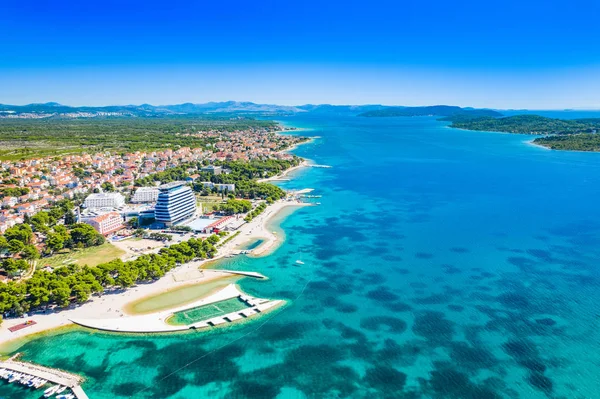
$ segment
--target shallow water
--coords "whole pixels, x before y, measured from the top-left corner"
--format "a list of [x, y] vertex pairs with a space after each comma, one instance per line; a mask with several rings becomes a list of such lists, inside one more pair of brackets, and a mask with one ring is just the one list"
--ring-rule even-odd
[[214, 293], [230, 284], [234, 283], [240, 278], [237, 276], [219, 278], [202, 284], [195, 284], [187, 285], [159, 294], [145, 297], [126, 305], [126, 312], [130, 314], [146, 314], [173, 308], [181, 306], [193, 302], [198, 299]]
[[[322, 139], [298, 148], [295, 153], [334, 168], [299, 170], [285, 188], [315, 187], [321, 206], [297, 209], [281, 223], [287, 241], [269, 257], [261, 258], [238, 257], [222, 261], [221, 268], [259, 271], [270, 280], [241, 279], [239, 285], [252, 296], [287, 299], [291, 304], [254, 322], [210, 332], [154, 336], [138, 336], [76, 331], [32, 341], [20, 348], [26, 359], [84, 374], [88, 379], [84, 387], [91, 398], [324, 398], [598, 398], [600, 367], [597, 360], [600, 284], [597, 261], [600, 250], [600, 154], [556, 152], [528, 145], [526, 136], [452, 130], [432, 118], [373, 119], [327, 115], [287, 118], [287, 124], [311, 127]], [[0, 385], [0, 397], [28, 397], [17, 393]]]

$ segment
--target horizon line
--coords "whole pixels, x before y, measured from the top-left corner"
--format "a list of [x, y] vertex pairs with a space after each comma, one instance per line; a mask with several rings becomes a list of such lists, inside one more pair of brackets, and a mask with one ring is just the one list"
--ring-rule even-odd
[[502, 108], [486, 107], [468, 106], [449, 104], [410, 105], [374, 103], [353, 104], [347, 103], [315, 103], [293, 104], [264, 103], [249, 101], [227, 100], [225, 101], [214, 101], [198, 102], [186, 101], [178, 103], [153, 105], [155, 104], [143, 102], [139, 104], [116, 104], [118, 103], [99, 105], [73, 105], [60, 103], [55, 101], [37, 102], [18, 104], [0, 103], [0, 106], [12, 106], [19, 107], [35, 105], [54, 105], [75, 108], [86, 107], [93, 108], [117, 106], [124, 107], [140, 107], [144, 105], [148, 105], [154, 107], [163, 107], [188, 104], [197, 105], [229, 103], [246, 103], [258, 105], [264, 105], [286, 107], [319, 106], [327, 105], [332, 106], [346, 106], [350, 107], [369, 106], [397, 107], [412, 108], [440, 106], [455, 106], [463, 108], [467, 108], [484, 109], [500, 111], [559, 111], [566, 112], [591, 111], [600, 111], [600, 108], [587, 107], [565, 108]]

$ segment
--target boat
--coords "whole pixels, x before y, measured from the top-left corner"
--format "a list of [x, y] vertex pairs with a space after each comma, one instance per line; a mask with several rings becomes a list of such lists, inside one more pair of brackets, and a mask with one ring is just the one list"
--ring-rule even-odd
[[296, 263], [302, 265], [306, 264], [304, 262], [300, 260], [296, 260]]
[[57, 389], [55, 393], [57, 394], [57, 395], [61, 393], [67, 389], [67, 387], [65, 386], [60, 386], [58, 390]]
[[21, 378], [22, 375], [19, 373], [12, 373], [14, 374], [10, 374], [9, 377], [8, 382], [11, 383]]
[[65, 395], [60, 395], [55, 398], [57, 399], [73, 399], [74, 397], [74, 395], [72, 394], [63, 394]]
[[39, 378], [38, 382], [34, 385], [35, 389], [41, 388], [44, 384], [45, 385], [48, 381], [42, 378]]
[[49, 388], [44, 391], [44, 397], [47, 398], [55, 394], [56, 392], [60, 387], [60, 385], [55, 385]]

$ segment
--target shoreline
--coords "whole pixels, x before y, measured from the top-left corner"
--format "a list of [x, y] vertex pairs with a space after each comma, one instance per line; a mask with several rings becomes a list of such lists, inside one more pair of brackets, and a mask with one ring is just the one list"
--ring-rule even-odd
[[[542, 149], [549, 150], [549, 151], [553, 150], [552, 148], [542, 145], [534, 143], [535, 138], [534, 140], [529, 140], [525, 141], [525, 143], [531, 146]], [[587, 152], [585, 151], [574, 151], [577, 152]], [[567, 151], [571, 151], [573, 150], [569, 150]]]
[[[8, 319], [4, 320], [0, 332], [0, 348], [16, 340], [21, 340], [29, 336], [72, 325], [71, 318], [104, 318], [125, 317], [129, 314], [127, 310], [132, 303], [139, 302], [161, 294], [187, 287], [206, 283], [226, 277], [232, 277], [230, 273], [206, 266], [233, 254], [241, 244], [250, 240], [264, 239], [263, 243], [252, 251], [250, 255], [267, 256], [265, 252], [274, 250], [281, 241], [276, 235], [268, 231], [267, 223], [282, 210], [289, 207], [313, 206], [309, 204], [299, 203], [284, 200], [280, 200], [268, 206], [263, 213], [252, 221], [243, 225], [238, 231], [243, 232], [218, 249], [218, 254], [214, 258], [186, 263], [175, 268], [156, 281], [138, 284], [127, 289], [104, 293], [100, 296], [94, 296], [85, 303], [56, 312], [32, 314], [28, 317]], [[15, 332], [11, 332], [7, 329], [29, 320], [34, 320], [36, 324]]]
[[[234, 254], [240, 246], [249, 241], [263, 239], [262, 243], [251, 251], [250, 256], [266, 256], [276, 249], [283, 241], [283, 237], [278, 236], [269, 231], [268, 222], [280, 213], [283, 209], [304, 207], [313, 205], [292, 200], [284, 199], [267, 206], [264, 212], [250, 222], [245, 224], [238, 229], [240, 233], [230, 241], [218, 249], [217, 255], [213, 258], [190, 262], [179, 266], [170, 271], [159, 279], [148, 283], [141, 283], [127, 289], [107, 292], [100, 296], [93, 296], [86, 302], [80, 305], [73, 305], [66, 309], [55, 312], [45, 313], [36, 313], [29, 316], [4, 320], [0, 329], [0, 353], [5, 354], [4, 348], [14, 351], [34, 337], [76, 325], [69, 319], [78, 318], [91, 318], [127, 317], [128, 305], [148, 299], [152, 297], [189, 286], [203, 284], [232, 274], [209, 266], [215, 265], [217, 261]], [[8, 328], [32, 319], [36, 324], [11, 333]], [[308, 162], [304, 159], [301, 164], [284, 171], [282, 175], [306, 166]], [[294, 150], [290, 148], [285, 151]], [[309, 141], [299, 144], [305, 144]]]
[[281, 174], [273, 176], [268, 178], [258, 179], [257, 182], [260, 183], [279, 181], [283, 180], [285, 178], [291, 173], [299, 170], [305, 168], [309, 167], [310, 164], [308, 160], [305, 159], [298, 165], [285, 170]]

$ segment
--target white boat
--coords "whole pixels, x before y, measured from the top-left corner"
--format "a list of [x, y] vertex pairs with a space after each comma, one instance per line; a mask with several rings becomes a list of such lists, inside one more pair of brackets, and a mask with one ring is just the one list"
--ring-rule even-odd
[[48, 382], [46, 380], [42, 378], [38, 378], [37, 382], [34, 385], [35, 389], [37, 389], [41, 387]]
[[20, 379], [22, 375], [19, 373], [14, 373], [10, 375], [9, 378], [8, 382], [11, 383], [15, 381]]
[[302, 265], [304, 265], [304, 262], [300, 260], [296, 260], [296, 263]]
[[66, 386], [62, 386], [54, 393], [59, 394], [66, 390], [67, 388]]
[[63, 395], [60, 395], [55, 398], [57, 399], [73, 399], [74, 397], [74, 395], [72, 394], [67, 394]]
[[47, 398], [55, 394], [56, 392], [60, 387], [59, 385], [55, 385], [49, 388], [44, 391], [44, 397]]

